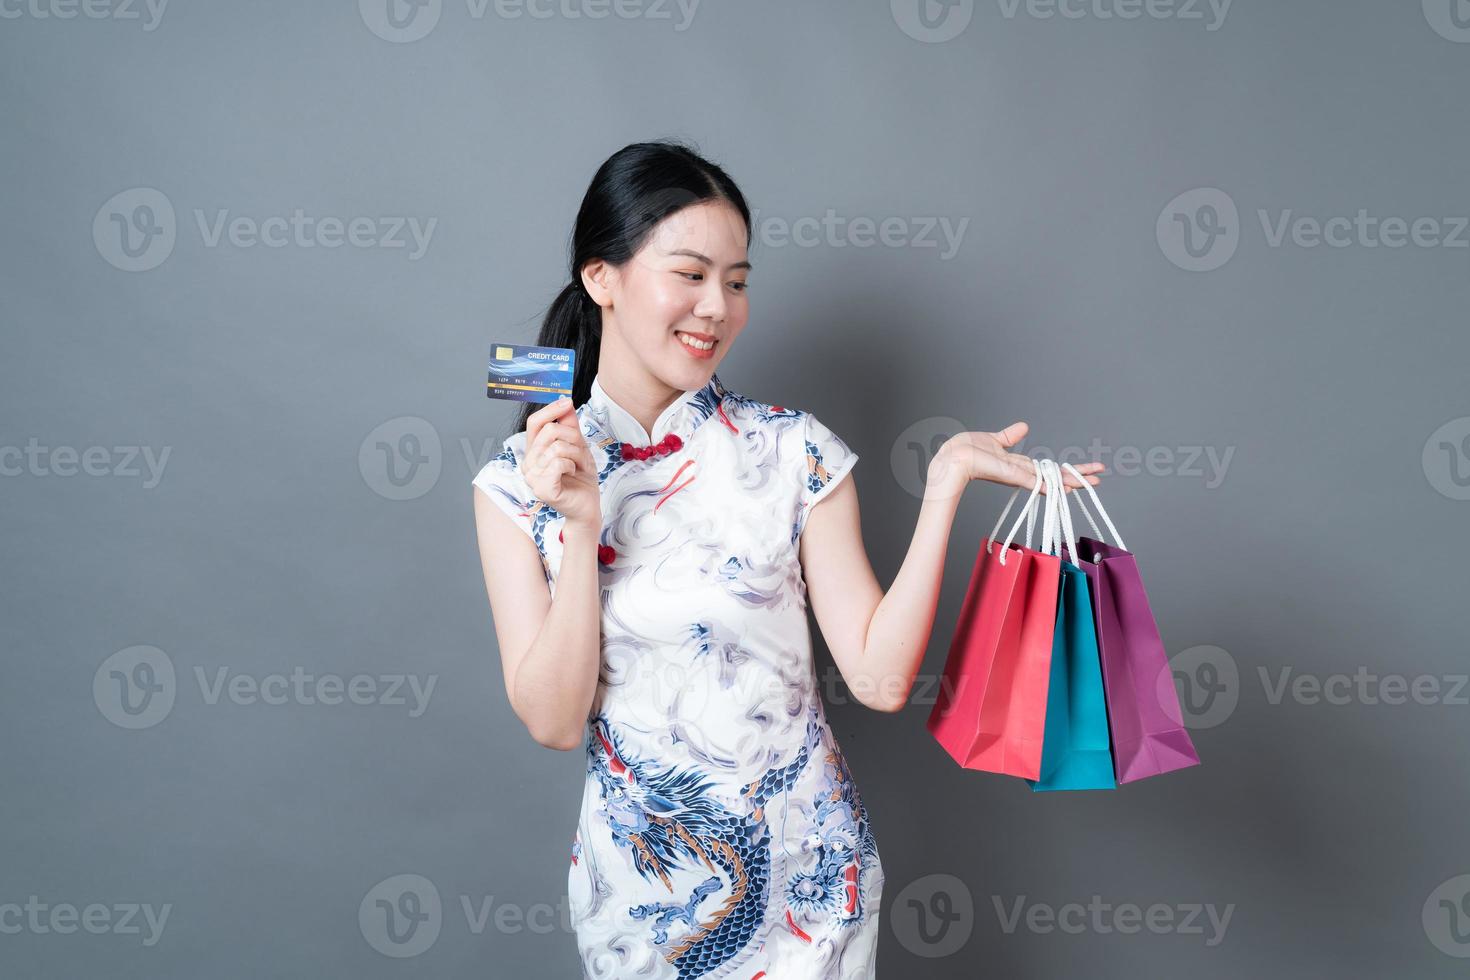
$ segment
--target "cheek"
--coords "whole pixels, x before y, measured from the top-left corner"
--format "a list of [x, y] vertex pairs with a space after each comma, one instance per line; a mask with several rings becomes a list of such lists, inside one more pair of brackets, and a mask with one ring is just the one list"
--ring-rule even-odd
[[676, 284], [671, 283], [665, 284], [659, 283], [647, 291], [648, 311], [661, 321], [660, 326], [666, 326], [686, 320], [693, 309], [695, 297], [695, 290], [677, 288]]

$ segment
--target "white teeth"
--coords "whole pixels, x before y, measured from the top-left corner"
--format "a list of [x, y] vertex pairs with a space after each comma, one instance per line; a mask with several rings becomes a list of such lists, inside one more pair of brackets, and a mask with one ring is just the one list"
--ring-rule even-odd
[[699, 350], [711, 350], [716, 343], [712, 341], [701, 341], [681, 332], [676, 332], [676, 334], [681, 340], [685, 344]]

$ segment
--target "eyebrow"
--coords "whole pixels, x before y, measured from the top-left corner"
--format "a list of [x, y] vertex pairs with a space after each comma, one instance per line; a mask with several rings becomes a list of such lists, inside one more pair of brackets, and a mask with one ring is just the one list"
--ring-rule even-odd
[[[681, 255], [694, 258], [707, 265], [714, 264], [710, 258], [696, 251], [688, 249], [676, 249], [667, 254], [674, 255]], [[730, 269], [740, 269], [753, 270], [753, 265], [748, 261], [741, 261], [731, 265]]]

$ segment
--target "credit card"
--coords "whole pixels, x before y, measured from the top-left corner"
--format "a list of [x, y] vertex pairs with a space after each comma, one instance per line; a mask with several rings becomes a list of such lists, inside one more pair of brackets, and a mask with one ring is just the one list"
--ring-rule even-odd
[[510, 344], [493, 344], [491, 350], [487, 388], [487, 397], [523, 401], [550, 403], [563, 396], [571, 396], [575, 369], [575, 352], [571, 349]]

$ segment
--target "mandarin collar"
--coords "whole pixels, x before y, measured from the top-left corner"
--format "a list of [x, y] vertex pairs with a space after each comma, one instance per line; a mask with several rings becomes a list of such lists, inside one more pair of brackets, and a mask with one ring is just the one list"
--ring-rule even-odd
[[599, 372], [592, 381], [589, 397], [584, 406], [595, 424], [614, 439], [640, 447], [659, 443], [670, 433], [676, 434], [682, 439], [687, 439], [699, 425], [715, 411], [727, 391], [715, 373], [703, 387], [683, 392], [660, 413], [650, 435], [634, 416], [612, 398], [601, 384]]

